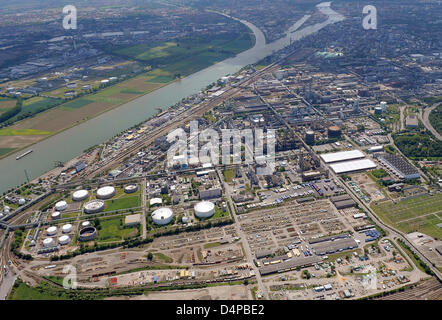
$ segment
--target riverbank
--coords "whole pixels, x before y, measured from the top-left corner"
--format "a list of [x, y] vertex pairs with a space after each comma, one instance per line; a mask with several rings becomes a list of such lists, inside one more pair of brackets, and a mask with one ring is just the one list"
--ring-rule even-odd
[[[237, 34], [218, 39], [197, 39], [193, 44], [189, 39], [182, 43], [178, 39], [174, 42], [167, 42], [167, 46], [159, 45], [153, 48], [146, 45], [134, 46], [119, 50], [120, 54], [126, 58], [136, 60], [142, 55], [144, 63], [155, 64], [157, 55], [161, 56], [163, 67], [157, 68], [102, 89], [95, 93], [87, 94], [40, 113], [32, 117], [25, 119], [7, 127], [7, 131], [0, 135], [0, 159], [5, 158], [12, 154], [15, 154], [57, 134], [92, 119], [170, 84], [185, 78], [217, 63], [220, 58], [224, 60], [232, 57], [253, 47], [256, 43], [256, 39], [252, 30], [246, 24], [241, 24], [242, 28]], [[20, 135], [20, 132], [30, 132], [35, 134]]]

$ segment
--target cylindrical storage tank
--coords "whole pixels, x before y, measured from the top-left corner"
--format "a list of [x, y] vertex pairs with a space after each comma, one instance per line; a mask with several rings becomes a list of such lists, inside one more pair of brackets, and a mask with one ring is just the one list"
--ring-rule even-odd
[[79, 241], [89, 241], [94, 239], [98, 237], [97, 230], [93, 227], [91, 225], [80, 230], [79, 235]]
[[60, 219], [61, 217], [61, 213], [58, 211], [54, 211], [51, 216], [53, 220]]
[[188, 218], [187, 216], [183, 216], [182, 221], [182, 223], [187, 223], [189, 219]]
[[47, 238], [43, 240], [43, 246], [46, 247], [50, 247], [54, 245], [54, 240], [51, 238]]
[[65, 201], [60, 201], [56, 203], [55, 208], [56, 211], [62, 211], [66, 209], [67, 207], [67, 202]]
[[57, 228], [56, 226], [52, 226], [47, 229], [47, 234], [48, 236], [52, 236], [56, 234], [57, 232]]
[[138, 190], [138, 186], [135, 184], [131, 185], [129, 185], [124, 188], [124, 192], [130, 194], [128, 193], [133, 193], [137, 191]]
[[215, 211], [215, 207], [213, 203], [208, 201], [204, 201], [197, 203], [194, 208], [195, 214], [196, 217], [201, 218], [208, 218], [214, 215]]
[[79, 190], [75, 192], [74, 192], [72, 196], [72, 200], [75, 201], [82, 201], [86, 199], [87, 199], [89, 194], [87, 190]]
[[73, 228], [72, 224], [65, 224], [67, 225], [63, 225], [62, 230], [63, 233], [69, 233], [71, 232]]
[[70, 240], [69, 236], [65, 235], [62, 235], [62, 236], [58, 238], [58, 242], [60, 245], [64, 245], [68, 244]]
[[314, 131], [309, 130], [309, 131], [306, 132], [305, 138], [305, 142], [309, 145], [313, 145], [315, 141], [315, 135]]
[[171, 221], [173, 217], [173, 213], [171, 209], [169, 208], [162, 208], [155, 210], [152, 214], [152, 218], [154, 223], [158, 225], [165, 225], [171, 222]]
[[83, 222], [82, 222], [81, 226], [84, 227], [90, 226], [90, 222], [89, 221], [85, 221]]
[[20, 198], [18, 202], [19, 205], [24, 205], [26, 202], [27, 201], [23, 198]]
[[103, 201], [95, 200], [94, 201], [88, 202], [88, 203], [84, 205], [84, 212], [87, 213], [97, 213], [102, 211], [103, 210], [105, 205]]
[[376, 115], [378, 115], [382, 114], [383, 110], [382, 111], [382, 107], [375, 107], [374, 110]]
[[330, 126], [328, 129], [328, 137], [331, 138], [338, 138], [340, 137], [342, 132], [340, 127], [336, 126]]
[[103, 187], [97, 190], [97, 199], [101, 199], [103, 200], [112, 198], [115, 194], [116, 192], [114, 187], [110, 186], [105, 186], [107, 187]]

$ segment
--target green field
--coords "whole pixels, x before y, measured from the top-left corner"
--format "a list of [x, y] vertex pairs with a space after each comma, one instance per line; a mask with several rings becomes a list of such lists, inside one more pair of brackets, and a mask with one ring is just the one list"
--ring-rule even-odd
[[123, 228], [121, 219], [125, 218], [114, 218], [112, 219], [100, 220], [100, 228], [98, 231], [98, 242], [111, 242], [120, 241], [131, 237], [132, 236], [136, 235], [138, 228], [136, 227], [127, 228]]
[[442, 238], [442, 229], [437, 227], [437, 224], [442, 223], [442, 219], [438, 215], [432, 214], [442, 210], [442, 194], [436, 194], [432, 196], [426, 195], [410, 199], [402, 200], [395, 204], [390, 200], [371, 205], [371, 207], [378, 216], [385, 222], [393, 226], [406, 233], [417, 231], [424, 233], [437, 238]]
[[10, 152], [11, 152], [17, 148], [0, 148], [0, 157], [9, 153]]
[[151, 82], [162, 83], [171, 81], [178, 77], [183, 77], [192, 74], [213, 64], [233, 56], [252, 47], [255, 39], [250, 34], [248, 29], [244, 27], [241, 31], [235, 34], [227, 34], [213, 38], [209, 37], [185, 38], [160, 43], [156, 45], [142, 44], [130, 47], [117, 49], [113, 53], [131, 59], [135, 59], [147, 63], [153, 67]]
[[77, 109], [85, 106], [90, 104], [94, 102], [94, 101], [86, 99], [78, 99], [71, 102], [67, 103], [63, 105], [63, 108], [72, 109]]
[[223, 171], [223, 173], [225, 181], [229, 183], [232, 182], [233, 178], [235, 178], [235, 169], [227, 169]]
[[45, 290], [45, 283], [40, 287], [31, 287], [20, 281], [18, 281], [18, 286], [14, 286], [14, 287], [9, 296], [7, 300], [67, 300], [69, 296], [67, 296], [62, 293], [59, 295], [54, 295]]
[[173, 259], [168, 256], [167, 256], [162, 253], [153, 253], [153, 256], [157, 259], [162, 261], [166, 263], [172, 263], [173, 261]]
[[119, 199], [110, 200], [106, 200], [105, 203], [105, 210], [103, 211], [112, 211], [131, 208], [139, 207], [140, 205], [140, 197], [138, 196], [132, 196], [128, 197], [123, 197]]
[[10, 129], [4, 128], [6, 129], [0, 129], [0, 136], [14, 136], [21, 135], [19, 136], [38, 135], [48, 135], [52, 133], [49, 131], [38, 130], [32, 129], [24, 129], [18, 130]]
[[139, 90], [129, 89], [131, 88], [128, 88], [120, 90], [120, 93], [128, 94], [132, 94], [139, 95], [144, 94], [144, 92]]

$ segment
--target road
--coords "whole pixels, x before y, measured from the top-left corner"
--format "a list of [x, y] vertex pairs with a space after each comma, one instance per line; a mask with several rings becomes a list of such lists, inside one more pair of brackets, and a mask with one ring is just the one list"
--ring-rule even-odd
[[423, 116], [421, 120], [426, 128], [440, 141], [442, 141], [442, 137], [435, 129], [431, 124], [429, 120], [429, 117], [430, 113], [440, 105], [442, 104], [442, 102], [438, 102], [440, 103], [435, 104], [429, 108], [425, 108]]

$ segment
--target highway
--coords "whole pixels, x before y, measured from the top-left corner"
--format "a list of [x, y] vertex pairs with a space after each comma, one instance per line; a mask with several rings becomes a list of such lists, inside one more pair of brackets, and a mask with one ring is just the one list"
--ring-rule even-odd
[[429, 117], [430, 113], [440, 105], [442, 104], [442, 102], [439, 102], [430, 107], [425, 109], [424, 112], [423, 117], [421, 117], [421, 120], [426, 128], [440, 141], [442, 141], [442, 137], [439, 133], [431, 124], [429, 120]]

